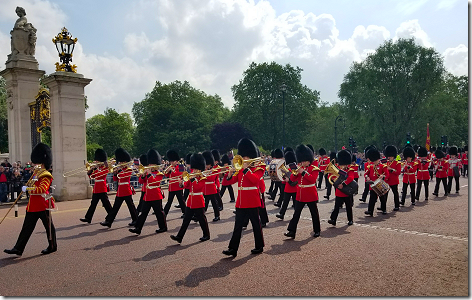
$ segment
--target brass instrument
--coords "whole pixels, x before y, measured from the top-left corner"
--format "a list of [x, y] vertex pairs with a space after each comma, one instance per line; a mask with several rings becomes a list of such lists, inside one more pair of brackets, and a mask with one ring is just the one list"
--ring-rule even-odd
[[156, 169], [160, 168], [163, 165], [152, 165], [144, 166], [141, 164], [139, 164], [137, 168], [138, 172], [137, 173], [139, 176], [143, 176], [146, 171], [146, 170], [155, 168]]
[[64, 173], [63, 174], [64, 179], [65, 178], [78, 175], [84, 172], [89, 172], [91, 169], [99, 167], [106, 164], [104, 163], [107, 163], [109, 166], [110, 172], [112, 171], [111, 166], [111, 165], [115, 163], [115, 159], [111, 159], [106, 162], [102, 162], [92, 163], [87, 162], [85, 163], [85, 167], [86, 168], [82, 167], [72, 170], [68, 171]]
[[324, 172], [324, 174], [333, 174], [333, 176], [329, 177], [328, 175], [328, 180], [332, 186], [333, 184], [334, 186], [333, 177], [335, 182], [339, 176], [339, 168], [337, 168], [333, 162], [336, 160], [332, 160], [327, 166]]
[[259, 157], [252, 159], [244, 160], [241, 155], [237, 155], [233, 158], [233, 162], [232, 160], [235, 169], [238, 171], [241, 169], [242, 169], [244, 163], [254, 164], [255, 165], [260, 164], [264, 162], [264, 159], [260, 157]]
[[[328, 178], [329, 182], [336, 188], [341, 184], [347, 179], [347, 172], [343, 170], [341, 170], [337, 167], [335, 165], [335, 159], [334, 159], [330, 161], [330, 162], [327, 166], [324, 172], [326, 174], [332, 174], [332, 176]], [[354, 180], [347, 184], [343, 184], [343, 188], [339, 190], [348, 195], [352, 195], [358, 192], [358, 185], [356, 181]], [[334, 177], [334, 181], [333, 183], [333, 179]]]
[[290, 173], [296, 176], [297, 174], [298, 176], [298, 172], [301, 167], [299, 165], [298, 168], [295, 170], [290, 169], [284, 164], [286, 163], [282, 164], [279, 168], [281, 170], [285, 173]]
[[113, 164], [112, 171], [114, 172], [119, 168], [130, 167], [135, 163], [132, 161], [128, 161], [130, 162], [125, 162], [114, 165]]

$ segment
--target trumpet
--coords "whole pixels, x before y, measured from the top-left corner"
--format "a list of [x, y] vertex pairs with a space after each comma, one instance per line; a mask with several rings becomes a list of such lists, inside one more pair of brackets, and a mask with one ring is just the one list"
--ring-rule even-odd
[[[82, 167], [72, 170], [63, 173], [63, 177], [65, 178], [78, 175], [84, 172], [89, 172], [91, 169], [102, 166], [103, 165], [106, 163], [110, 166], [113, 164], [115, 163], [115, 159], [111, 159], [105, 162], [90, 163], [86, 162], [85, 165], [85, 169]], [[111, 173], [112, 170], [111, 167], [110, 168], [109, 167]]]
[[137, 174], [140, 176], [143, 176], [146, 171], [146, 170], [155, 168], [156, 169], [160, 168], [160, 167], [164, 165], [152, 165], [144, 166], [141, 164], [139, 164], [137, 168], [138, 172]]
[[112, 167], [112, 170], [113, 172], [117, 170], [115, 169], [127, 167], [131, 167], [132, 166], [134, 162], [130, 161], [128, 162], [124, 162], [117, 164]]
[[255, 166], [255, 165], [263, 163], [263, 158], [259, 157], [252, 159], [244, 160], [241, 155], [237, 155], [233, 158], [233, 162], [232, 160], [235, 169], [238, 171], [241, 169], [242, 169], [244, 163], [248, 163]]

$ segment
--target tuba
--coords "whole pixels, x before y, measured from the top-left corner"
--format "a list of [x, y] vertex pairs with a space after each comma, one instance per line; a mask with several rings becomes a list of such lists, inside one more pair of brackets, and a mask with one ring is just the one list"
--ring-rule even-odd
[[[341, 170], [334, 164], [335, 160], [333, 158], [327, 166], [325, 171], [323, 172], [326, 174], [332, 174], [332, 176], [328, 178], [329, 182], [336, 188], [347, 179], [347, 172], [343, 170]], [[343, 183], [343, 187], [341, 190], [344, 194], [351, 195], [356, 194], [358, 190], [358, 186], [357, 182], [353, 180], [352, 182], [347, 185]]]

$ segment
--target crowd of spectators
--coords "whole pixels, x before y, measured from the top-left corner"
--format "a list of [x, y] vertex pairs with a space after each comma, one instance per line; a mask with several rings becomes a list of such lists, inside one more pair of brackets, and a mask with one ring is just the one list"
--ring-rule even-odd
[[18, 195], [21, 191], [22, 186], [28, 181], [32, 174], [33, 167], [31, 162], [28, 162], [24, 165], [19, 161], [11, 163], [7, 159], [3, 159], [5, 160], [0, 164], [0, 202], [3, 203], [15, 200]]

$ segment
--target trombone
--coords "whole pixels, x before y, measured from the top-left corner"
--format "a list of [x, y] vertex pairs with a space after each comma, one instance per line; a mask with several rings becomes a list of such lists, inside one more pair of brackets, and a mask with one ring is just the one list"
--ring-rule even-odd
[[241, 169], [242, 169], [244, 163], [248, 163], [254, 166], [259, 164], [263, 163], [264, 159], [260, 157], [259, 157], [252, 159], [244, 160], [241, 155], [236, 155], [233, 159], [234, 170], [235, 168], [237, 172], [238, 171]]
[[[115, 159], [111, 159], [105, 162], [90, 163], [88, 162], [85, 163], [85, 169], [82, 167], [72, 170], [63, 173], [63, 177], [65, 178], [73, 176], [78, 175], [85, 171], [86, 172], [90, 171], [93, 168], [99, 167], [106, 164], [104, 163], [106, 163], [110, 166], [115, 163]], [[110, 173], [112, 170], [112, 168], [110, 167], [109, 168]]]

